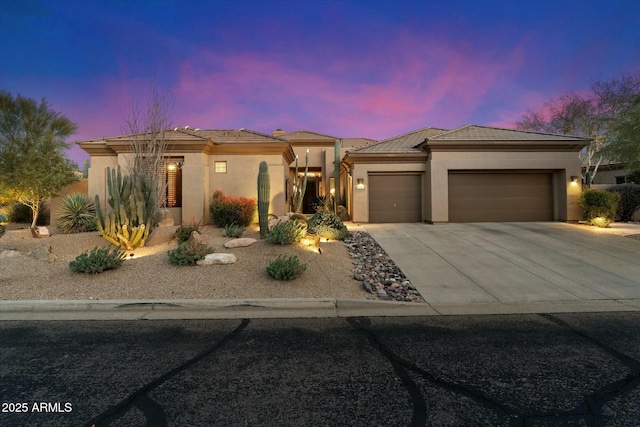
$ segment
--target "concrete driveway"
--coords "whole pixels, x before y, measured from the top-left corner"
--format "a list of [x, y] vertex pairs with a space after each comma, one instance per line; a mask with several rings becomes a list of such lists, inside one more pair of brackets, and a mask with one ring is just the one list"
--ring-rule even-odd
[[552, 222], [539, 223], [478, 223], [431, 225], [417, 223], [405, 224], [370, 224], [362, 225], [380, 244], [413, 283], [428, 303], [436, 305], [515, 303], [563, 303], [580, 302], [584, 306], [605, 302], [640, 307], [640, 240], [616, 235], [589, 226]]

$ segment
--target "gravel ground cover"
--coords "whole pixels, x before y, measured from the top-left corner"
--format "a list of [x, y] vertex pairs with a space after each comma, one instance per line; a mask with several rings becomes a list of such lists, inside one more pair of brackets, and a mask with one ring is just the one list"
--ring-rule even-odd
[[[227, 249], [222, 245], [230, 239], [223, 236], [223, 229], [208, 226], [202, 228], [202, 237], [219, 253], [234, 253], [238, 259], [237, 263], [228, 265], [196, 266], [179, 267], [168, 261], [167, 250], [177, 247], [177, 241], [170, 238], [177, 227], [163, 227], [155, 229], [145, 247], [134, 251], [134, 257], [128, 260], [118, 269], [96, 274], [71, 273], [68, 265], [77, 255], [96, 246], [110, 246], [97, 232], [66, 235], [53, 232], [50, 237], [35, 240], [28, 229], [15, 229], [19, 226], [12, 223], [0, 241], [0, 247], [18, 249], [21, 255], [0, 259], [0, 300], [53, 299], [181, 299], [300, 298], [350, 298], [377, 299], [364, 290], [361, 281], [354, 280], [354, 266], [343, 242], [320, 242], [321, 253], [302, 246], [292, 245], [287, 246], [273, 245], [259, 238], [258, 227], [248, 228], [243, 236], [259, 239], [253, 246]], [[287, 256], [296, 255], [309, 267], [302, 276], [292, 281], [284, 282], [270, 278], [265, 271], [269, 262], [280, 254]], [[57, 258], [55, 262], [42, 261], [26, 255], [29, 250], [42, 243], [49, 243]]]

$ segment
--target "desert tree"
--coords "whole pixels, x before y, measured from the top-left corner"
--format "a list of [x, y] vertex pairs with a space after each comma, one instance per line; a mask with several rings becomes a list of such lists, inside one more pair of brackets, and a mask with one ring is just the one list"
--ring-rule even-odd
[[166, 194], [167, 190], [166, 173], [166, 157], [170, 144], [167, 134], [170, 130], [171, 126], [173, 107], [173, 98], [171, 93], [159, 93], [155, 85], [151, 85], [150, 94], [144, 107], [138, 101], [132, 99], [129, 104], [129, 112], [125, 118], [122, 130], [124, 134], [129, 135], [131, 156], [129, 157], [127, 166], [129, 174], [142, 174], [147, 182], [156, 189], [155, 205], [151, 213], [153, 219], [159, 208], [166, 206]]
[[31, 228], [35, 227], [40, 207], [45, 199], [56, 196], [63, 187], [78, 180], [76, 174], [77, 166], [64, 156], [64, 150], [70, 147], [64, 140], [76, 131], [76, 125], [63, 115], [51, 109], [44, 98], [39, 102], [19, 95], [15, 98], [7, 91], [0, 91], [0, 188], [13, 199], [29, 207], [33, 214]]
[[600, 164], [604, 161], [616, 160], [608, 156], [608, 147], [616, 145], [615, 130], [621, 121], [621, 117], [627, 117], [629, 110], [633, 108], [634, 102], [640, 92], [640, 75], [623, 75], [608, 81], [599, 81], [593, 84], [588, 94], [568, 93], [546, 103], [542, 109], [525, 113], [520, 121], [515, 124], [518, 129], [531, 131], [587, 137], [593, 140], [579, 155], [585, 169], [583, 177], [588, 186], [596, 175]]

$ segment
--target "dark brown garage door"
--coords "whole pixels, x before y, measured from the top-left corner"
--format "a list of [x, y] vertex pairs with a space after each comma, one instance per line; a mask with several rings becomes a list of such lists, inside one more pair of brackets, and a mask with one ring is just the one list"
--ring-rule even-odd
[[553, 219], [552, 173], [483, 173], [465, 172], [449, 172], [449, 222], [500, 222], [549, 221]]
[[419, 174], [390, 174], [382, 175], [369, 174], [369, 222], [376, 223], [419, 222], [422, 220], [422, 176]]

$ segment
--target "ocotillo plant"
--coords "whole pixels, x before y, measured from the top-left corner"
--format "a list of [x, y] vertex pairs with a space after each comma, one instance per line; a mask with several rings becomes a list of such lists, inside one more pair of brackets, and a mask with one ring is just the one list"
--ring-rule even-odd
[[258, 212], [260, 231], [260, 237], [265, 239], [268, 228], [268, 217], [270, 198], [270, 180], [267, 162], [262, 161], [259, 166], [259, 171], [257, 181], [258, 207]]
[[334, 145], [334, 212], [338, 212], [338, 206], [340, 206], [340, 161], [341, 163], [340, 154], [340, 142], [336, 138]]
[[100, 205], [99, 196], [96, 195], [95, 201], [97, 218], [96, 225], [100, 234], [105, 239], [116, 246], [131, 250], [137, 247], [143, 247], [152, 227], [151, 213], [155, 199], [155, 191], [142, 175], [122, 176], [120, 165], [114, 171], [107, 167], [107, 187], [109, 195], [108, 203], [112, 211], [107, 214], [103, 213]]
[[306, 191], [308, 171], [308, 161], [309, 149], [307, 149], [305, 159], [305, 167], [304, 176], [302, 184], [300, 183], [300, 179], [298, 175], [298, 156], [296, 155], [295, 171], [294, 184], [294, 190], [292, 196], [292, 208], [295, 213], [302, 213], [302, 205], [304, 197]]

